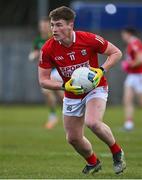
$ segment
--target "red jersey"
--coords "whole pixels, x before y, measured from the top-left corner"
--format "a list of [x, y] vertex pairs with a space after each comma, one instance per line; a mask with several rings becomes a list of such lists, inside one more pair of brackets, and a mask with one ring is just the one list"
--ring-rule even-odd
[[[66, 47], [59, 42], [60, 41], [55, 41], [54, 38], [49, 39], [44, 45], [41, 50], [41, 55], [39, 65], [42, 68], [46, 69], [55, 67], [58, 71], [62, 78], [64, 82], [66, 82], [70, 79], [72, 74], [74, 70], [80, 67], [89, 67], [89, 66], [97, 68], [99, 67], [98, 60], [98, 53], [102, 54], [106, 50], [108, 43], [108, 41], [107, 41], [101, 37], [95, 34], [87, 32], [76, 31], [75, 33], [73, 30], [73, 43], [70, 47]], [[65, 92], [65, 97], [79, 99], [77, 98], [82, 98], [87, 94], [79, 95], [74, 95], [73, 93], [69, 92]], [[107, 86], [107, 82], [105, 77], [102, 77], [99, 86]]]
[[[137, 53], [141, 51], [142, 51], [142, 44], [141, 40], [140, 40], [137, 38], [133, 38], [132, 40], [128, 45], [126, 51], [127, 56], [128, 60], [133, 61], [135, 60], [136, 56]], [[133, 73], [142, 73], [142, 64], [138, 66], [133, 68], [130, 68], [130, 71], [128, 72]]]

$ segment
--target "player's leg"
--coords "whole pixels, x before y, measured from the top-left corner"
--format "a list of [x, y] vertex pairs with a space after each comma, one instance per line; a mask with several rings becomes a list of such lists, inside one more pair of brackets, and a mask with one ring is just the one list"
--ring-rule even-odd
[[42, 89], [42, 91], [45, 97], [45, 99], [49, 109], [49, 114], [48, 119], [45, 125], [45, 128], [51, 129], [57, 124], [58, 120], [58, 118], [56, 112], [56, 98], [54, 92], [50, 90], [44, 89]]
[[67, 140], [81, 156], [83, 156], [86, 161], [87, 161], [88, 165], [83, 169], [83, 173], [87, 174], [92, 172], [93, 174], [101, 169], [101, 165], [100, 162], [96, 156], [94, 152], [93, 154], [92, 146], [91, 144], [85, 136], [84, 138], [84, 118], [85, 104], [85, 100], [77, 99], [73, 99], [67, 98], [65, 97], [63, 101], [63, 108], [64, 120], [64, 124]]
[[[57, 102], [57, 98], [55, 94], [59, 92], [58, 91], [54, 91], [48, 90], [43, 89], [43, 94], [45, 95], [46, 101], [48, 105], [50, 112], [47, 123], [45, 125], [46, 128], [51, 129], [56, 125], [59, 119], [58, 118], [57, 113], [56, 115]], [[52, 80], [61, 81], [62, 81], [62, 79], [57, 70], [55, 69], [53, 69], [50, 76]], [[59, 95], [60, 95], [60, 99], [64, 98], [63, 97], [63, 92], [60, 92]]]
[[59, 90], [55, 92], [58, 99], [60, 105], [63, 103], [64, 91]]
[[137, 96], [138, 102], [140, 107], [142, 107], [142, 74], [138, 74], [137, 77], [137, 83], [135, 89], [136, 94]]
[[103, 122], [103, 117], [106, 107], [106, 92], [103, 93], [101, 90], [101, 93], [97, 95], [98, 92], [96, 90], [96, 93], [92, 93], [92, 94], [89, 98], [89, 94], [88, 94], [86, 106], [85, 121], [86, 125], [104, 142], [108, 145], [111, 151], [113, 156], [114, 168], [115, 173], [118, 173], [123, 172], [123, 171], [126, 167], [126, 165], [123, 159], [123, 152], [119, 145], [117, 144], [115, 139], [112, 133], [110, 128], [104, 123]]
[[123, 98], [124, 108], [125, 120], [124, 125], [124, 129], [128, 130], [132, 130], [134, 126], [134, 116], [133, 118], [134, 114], [134, 101], [133, 103], [134, 99], [134, 89], [132, 87], [128, 86], [124, 86], [124, 93]]
[[124, 83], [124, 91], [123, 98], [124, 108], [125, 120], [124, 125], [124, 129], [128, 130], [132, 130], [134, 126], [134, 116], [133, 118], [134, 112], [134, 104], [133, 100], [134, 102], [135, 89], [137, 82], [137, 77], [133, 74], [129, 74], [131, 75], [128, 75]]
[[82, 117], [68, 116], [64, 115], [64, 129], [65, 127], [66, 136], [68, 143], [72, 145], [77, 152], [87, 161], [87, 164], [83, 170], [83, 174], [84, 172], [85, 174], [98, 172], [101, 168], [101, 166], [100, 162], [96, 156], [93, 151], [92, 146], [88, 139], [84, 136], [84, 118]]
[[89, 141], [85, 138], [83, 134], [84, 134], [84, 118], [82, 117], [68, 116], [64, 115], [64, 126], [66, 134], [66, 138], [70, 145], [71, 144], [79, 154], [86, 158], [90, 156], [93, 152], [92, 147]]
[[115, 140], [110, 129], [106, 124], [102, 122], [104, 113], [106, 108], [106, 101], [102, 99], [98, 98], [94, 98], [90, 100], [89, 100], [86, 105], [85, 122], [85, 123], [97, 136], [107, 144], [110, 146], [112, 146], [115, 142]]

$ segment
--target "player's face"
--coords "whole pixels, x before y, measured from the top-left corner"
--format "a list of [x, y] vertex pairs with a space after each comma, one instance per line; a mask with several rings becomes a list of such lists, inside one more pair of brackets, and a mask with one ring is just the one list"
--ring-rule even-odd
[[130, 38], [130, 34], [124, 31], [122, 31], [121, 36], [124, 42], [128, 43]]
[[50, 23], [48, 21], [44, 21], [42, 19], [39, 23], [39, 29], [40, 33], [49, 33], [50, 31]]
[[53, 34], [54, 39], [58, 41], [64, 41], [69, 38], [70, 38], [73, 30], [73, 22], [68, 22], [64, 20], [60, 19], [62, 20], [59, 20], [55, 21], [51, 19], [51, 30]]

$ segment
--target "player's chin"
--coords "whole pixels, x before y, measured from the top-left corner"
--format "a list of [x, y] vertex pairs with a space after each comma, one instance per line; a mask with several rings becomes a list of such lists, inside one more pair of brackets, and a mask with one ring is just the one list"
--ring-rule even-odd
[[56, 41], [60, 41], [60, 38], [57, 36], [53, 36], [54, 40]]

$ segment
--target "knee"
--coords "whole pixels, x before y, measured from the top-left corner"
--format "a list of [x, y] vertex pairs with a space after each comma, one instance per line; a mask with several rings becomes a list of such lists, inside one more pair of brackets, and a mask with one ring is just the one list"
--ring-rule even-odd
[[95, 132], [99, 132], [101, 129], [101, 123], [103, 123], [99, 120], [94, 120], [93, 122], [91, 121], [87, 121], [86, 123], [87, 127], [94, 131]]
[[67, 135], [66, 138], [69, 144], [74, 145], [78, 144], [78, 143], [80, 140], [78, 137]]
[[130, 104], [132, 104], [132, 99], [128, 97], [125, 97], [124, 95], [123, 100], [123, 104], [126, 106]]

